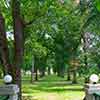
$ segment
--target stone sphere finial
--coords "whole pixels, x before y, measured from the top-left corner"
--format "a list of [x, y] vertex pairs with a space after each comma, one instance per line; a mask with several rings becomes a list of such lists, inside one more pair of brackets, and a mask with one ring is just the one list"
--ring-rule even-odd
[[89, 79], [90, 79], [90, 82], [93, 83], [97, 83], [99, 80], [99, 76], [95, 74], [92, 74]]
[[4, 82], [7, 83], [11, 83], [12, 81], [12, 76], [8, 74], [9, 75], [5, 75], [4, 78]]

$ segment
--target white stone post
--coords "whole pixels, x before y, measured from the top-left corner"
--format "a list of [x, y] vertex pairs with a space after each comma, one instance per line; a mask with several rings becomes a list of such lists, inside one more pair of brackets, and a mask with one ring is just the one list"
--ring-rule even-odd
[[85, 87], [85, 99], [88, 100], [95, 100], [95, 98], [93, 94], [96, 93], [100, 93], [100, 84], [86, 84]]
[[7, 100], [18, 100], [18, 96], [19, 90], [18, 86], [13, 84], [9, 84], [11, 85], [6, 85], [0, 86], [0, 96], [9, 96], [9, 99]]

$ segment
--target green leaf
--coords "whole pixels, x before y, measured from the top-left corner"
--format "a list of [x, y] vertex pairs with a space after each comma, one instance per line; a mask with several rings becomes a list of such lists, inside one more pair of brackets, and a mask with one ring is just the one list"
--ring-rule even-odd
[[100, 10], [100, 0], [96, 0], [96, 7], [99, 12]]

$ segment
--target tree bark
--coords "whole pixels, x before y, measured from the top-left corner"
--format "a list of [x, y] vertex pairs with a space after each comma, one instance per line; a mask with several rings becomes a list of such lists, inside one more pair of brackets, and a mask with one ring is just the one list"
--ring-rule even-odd
[[74, 69], [73, 74], [73, 78], [72, 83], [75, 84], [77, 83], [76, 72]]
[[36, 67], [35, 74], [35, 81], [38, 81], [38, 69]]
[[68, 68], [67, 75], [67, 81], [70, 81], [71, 79], [70, 72]]
[[4, 74], [11, 74], [12, 73], [11, 68], [12, 70], [11, 65], [9, 59], [9, 52], [7, 40], [6, 35], [5, 24], [5, 20], [1, 12], [0, 13], [0, 41], [1, 55], [2, 63], [4, 68], [3, 68], [4, 70]]
[[90, 44], [91, 43], [90, 38], [90, 33], [86, 32], [88, 33], [84, 33], [84, 31], [82, 35], [83, 43], [84, 43], [83, 46], [84, 44], [83, 49], [85, 55], [84, 56], [84, 63], [86, 68], [88, 68], [88, 59], [87, 55]]
[[51, 67], [48, 67], [48, 75], [51, 75]]
[[12, 0], [12, 11], [13, 23], [14, 35], [14, 39], [15, 53], [15, 60], [14, 64], [15, 68], [14, 66], [14, 72], [13, 70], [14, 74], [14, 83], [18, 84], [20, 88], [20, 100], [21, 98], [21, 67], [20, 69], [23, 59], [23, 43], [24, 45], [23, 40], [23, 25], [20, 15], [20, 1], [18, 0]]
[[45, 76], [45, 67], [43, 66], [41, 66], [40, 70], [39, 68], [40, 74], [40, 76], [41, 78]]
[[34, 60], [35, 60], [33, 55], [32, 64], [31, 75], [31, 83], [35, 82], [34, 81]]

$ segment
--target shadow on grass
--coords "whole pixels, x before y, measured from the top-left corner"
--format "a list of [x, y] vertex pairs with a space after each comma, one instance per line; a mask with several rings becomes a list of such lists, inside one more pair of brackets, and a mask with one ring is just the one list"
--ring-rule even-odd
[[83, 87], [81, 85], [77, 84], [72, 84], [72, 82], [71, 81], [67, 81], [63, 78], [59, 78], [54, 76], [55, 77], [51, 76], [53, 77], [49, 77], [43, 78], [41, 79], [36, 82], [33, 83], [33, 85], [27, 77], [27, 79], [22, 81], [23, 83], [23, 93], [29, 93], [44, 92], [49, 92], [51, 93], [54, 92], [52, 93], [57, 92], [78, 92], [83, 91]]
[[[60, 82], [62, 81], [58, 82], [50, 82], [52, 83], [46, 82], [44, 82], [40, 83], [42, 82], [37, 82], [32, 85], [32, 83], [30, 87], [29, 85], [28, 88], [30, 92], [30, 94], [32, 90], [46, 92], [72, 92], [70, 91], [76, 92], [76, 91], [78, 92], [83, 91], [83, 88], [79, 86], [81, 85], [73, 84], [67, 84], [67, 82], [63, 81], [65, 82]], [[28, 84], [27, 83], [27, 85], [28, 85]], [[25, 93], [25, 92], [24, 91], [24, 93]]]
[[77, 88], [78, 89], [70, 88], [64, 88], [66, 89], [60, 88], [62, 89], [58, 88], [52, 89], [49, 88], [49, 89], [45, 87], [46, 88], [33, 88], [36, 90], [48, 92], [66, 92], [70, 91], [68, 92], [73, 91], [73, 92], [76, 91], [74, 92], [79, 91], [83, 91], [83, 89]]

